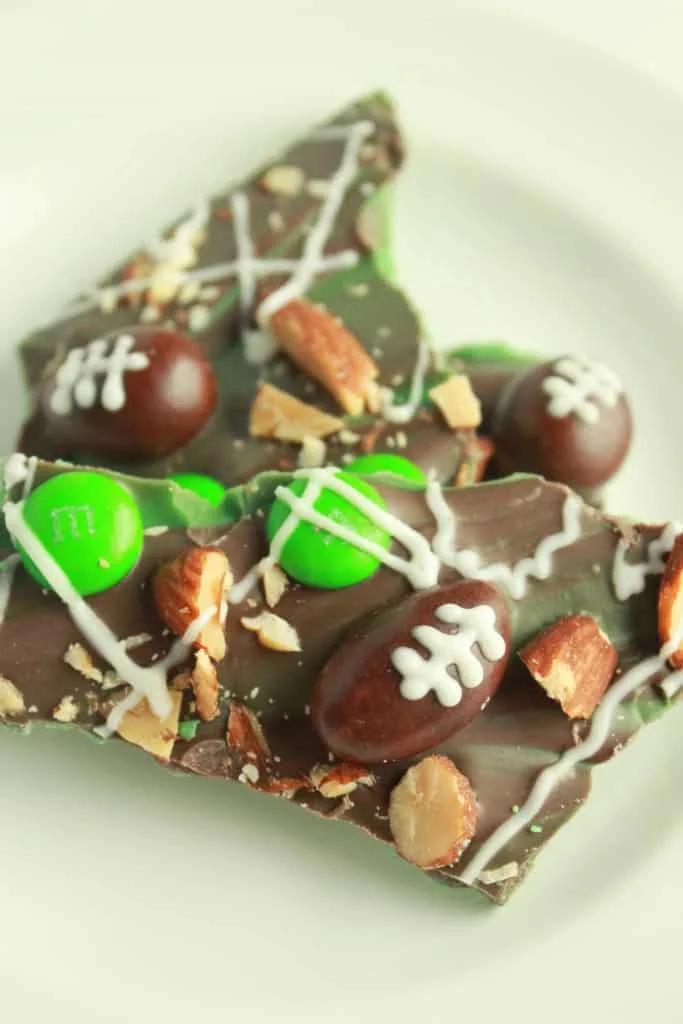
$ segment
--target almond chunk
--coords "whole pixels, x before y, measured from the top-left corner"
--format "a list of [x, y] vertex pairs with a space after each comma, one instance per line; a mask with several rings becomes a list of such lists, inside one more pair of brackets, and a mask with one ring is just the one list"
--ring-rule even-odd
[[243, 704], [237, 701], [231, 701], [227, 724], [226, 739], [229, 748], [252, 758], [260, 760], [271, 757], [271, 752], [261, 725], [253, 712]]
[[392, 791], [389, 804], [389, 823], [397, 851], [406, 860], [426, 870], [447, 866], [458, 860], [475, 834], [478, 817], [475, 795], [468, 779], [461, 773], [450, 759], [442, 755], [432, 755], [411, 766]]
[[262, 780], [259, 789], [264, 792], [277, 795], [287, 799], [293, 797], [294, 794], [303, 789], [310, 789], [310, 783], [308, 779], [301, 777], [275, 777], [266, 780]]
[[291, 300], [270, 318], [270, 328], [281, 347], [298, 366], [329, 391], [345, 412], [351, 415], [360, 415], [366, 408], [371, 412], [378, 412], [380, 403], [380, 393], [376, 379], [379, 374], [377, 366], [355, 336], [326, 311], [305, 300]]
[[64, 662], [70, 667], [81, 674], [85, 679], [97, 683], [102, 683], [104, 677], [102, 671], [95, 667], [91, 654], [79, 643], [71, 643], [67, 649], [63, 657]]
[[354, 791], [359, 785], [372, 786], [375, 782], [375, 778], [365, 767], [355, 764], [344, 763], [331, 766], [323, 764], [315, 766], [310, 774], [310, 779], [313, 786], [322, 796], [330, 799], [344, 796]]
[[469, 378], [464, 375], [453, 375], [445, 381], [431, 389], [428, 394], [430, 398], [440, 410], [448, 426], [452, 429], [475, 429], [482, 423], [482, 414], [481, 405], [472, 388]]
[[3, 675], [0, 675], [0, 718], [17, 716], [22, 714], [26, 711], [26, 707], [23, 695], [16, 685]]
[[[660, 583], [658, 605], [658, 618], [659, 638], [662, 645], [669, 643], [675, 632], [683, 626], [683, 535], [679, 535], [676, 539], [673, 547], [668, 557]], [[683, 668], [683, 642], [668, 660], [671, 666], [676, 669]]]
[[169, 761], [177, 733], [182, 701], [181, 692], [170, 690], [169, 694], [171, 701], [171, 709], [166, 718], [160, 720], [151, 710], [146, 700], [141, 701], [137, 706], [126, 713], [118, 727], [117, 732], [121, 738], [132, 744], [137, 745], [162, 761]]
[[301, 193], [305, 180], [305, 175], [302, 169], [295, 165], [283, 165], [272, 166], [264, 173], [260, 181], [261, 187], [266, 191], [274, 195], [286, 198], [291, 198]]
[[615, 674], [618, 663], [617, 651], [594, 618], [587, 614], [573, 614], [560, 619], [530, 641], [518, 654], [533, 677], [553, 700], [557, 701], [568, 718], [589, 718], [601, 700]]
[[77, 718], [80, 710], [78, 704], [72, 695], [65, 695], [53, 709], [52, 714], [52, 718], [56, 721], [66, 724], [73, 723]]
[[158, 613], [167, 626], [178, 636], [183, 636], [199, 617], [214, 611], [193, 642], [195, 647], [203, 648], [214, 661], [220, 661], [226, 654], [226, 643], [221, 611], [225, 594], [232, 582], [232, 575], [227, 557], [221, 549], [208, 548], [190, 548], [171, 562], [164, 565], [157, 571], [153, 584], [153, 594]]
[[269, 607], [273, 608], [278, 604], [284, 593], [288, 585], [288, 577], [278, 564], [266, 560], [263, 564], [263, 569], [259, 570], [261, 577], [265, 599]]
[[257, 639], [261, 645], [275, 651], [284, 652], [297, 652], [301, 650], [300, 640], [297, 632], [294, 627], [281, 617], [271, 612], [263, 612], [256, 616], [242, 618], [241, 623], [244, 628], [257, 633]]
[[219, 684], [216, 668], [205, 650], [201, 649], [195, 653], [195, 665], [190, 677], [190, 682], [196, 702], [197, 713], [202, 720], [209, 721], [215, 718], [218, 713]]
[[299, 443], [308, 437], [323, 438], [340, 430], [343, 426], [343, 420], [327, 414], [268, 383], [263, 383], [260, 388], [250, 410], [249, 432], [252, 437], [266, 437]]

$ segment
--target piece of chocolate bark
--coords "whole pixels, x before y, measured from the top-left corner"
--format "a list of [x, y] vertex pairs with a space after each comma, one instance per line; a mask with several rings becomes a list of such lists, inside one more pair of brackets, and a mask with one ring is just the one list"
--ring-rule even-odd
[[[21, 351], [32, 410], [18, 446], [28, 453], [157, 477], [192, 472], [233, 486], [260, 472], [324, 464], [342, 465], [363, 455], [400, 453], [444, 483], [469, 484], [481, 480], [497, 445], [496, 476], [521, 469], [535, 471], [585, 490], [605, 481], [619, 467], [630, 441], [630, 416], [618, 382], [605, 371], [566, 358], [545, 374], [563, 394], [546, 393], [547, 381], [521, 389], [491, 436], [477, 435], [482, 413], [463, 374], [438, 369], [414, 310], [396, 283], [390, 248], [391, 182], [403, 159], [403, 144], [390, 101], [380, 93], [355, 103], [235, 188], [201, 204], [23, 343]], [[478, 374], [486, 428], [491, 394], [501, 381], [489, 365], [487, 375]], [[532, 412], [521, 416], [531, 392]], [[584, 414], [600, 412], [598, 426]], [[508, 383], [510, 358], [506, 358], [503, 376]]]
[[[450, 427], [435, 408], [423, 408], [421, 380], [432, 362], [415, 310], [396, 285], [390, 245], [391, 182], [403, 159], [403, 144], [390, 101], [381, 93], [356, 102], [259, 170], [248, 181], [203, 203], [109, 275], [93, 292], [76, 300], [55, 320], [24, 341], [20, 349], [33, 410], [20, 438], [20, 449], [39, 456], [107, 466], [154, 478], [187, 471], [207, 475], [232, 486], [261, 471], [295, 469], [305, 443], [304, 461], [316, 456], [337, 464], [369, 451], [404, 450], [411, 460], [449, 481], [478, 446], [472, 426]], [[402, 386], [415, 397], [396, 412]]]
[[62, 723], [136, 744], [173, 769], [233, 780], [289, 799], [321, 815], [348, 820], [389, 844], [440, 882], [471, 885], [503, 903], [525, 876], [538, 851], [588, 796], [591, 765], [610, 757], [675, 699], [681, 682], [666, 666], [682, 664], [680, 617], [683, 557], [682, 526], [640, 526], [605, 517], [563, 486], [526, 476], [464, 488], [323, 469], [264, 475], [228, 492], [218, 508], [176, 485], [12, 457], [5, 464], [0, 681], [0, 717], [8, 724]]

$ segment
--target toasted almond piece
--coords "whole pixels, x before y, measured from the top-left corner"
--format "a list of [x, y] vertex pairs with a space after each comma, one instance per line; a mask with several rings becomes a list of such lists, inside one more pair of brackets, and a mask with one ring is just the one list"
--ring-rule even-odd
[[171, 709], [166, 718], [160, 720], [151, 710], [146, 700], [141, 701], [136, 707], [126, 713], [118, 727], [117, 732], [126, 741], [140, 747], [164, 762], [169, 760], [176, 739], [182, 703], [182, 693], [170, 689]]
[[271, 194], [287, 198], [294, 197], [300, 193], [304, 185], [305, 175], [302, 169], [296, 165], [275, 165], [268, 169], [260, 180], [261, 187]]
[[403, 858], [425, 870], [447, 866], [458, 860], [475, 834], [478, 817], [476, 798], [469, 781], [448, 757], [441, 755], [433, 755], [425, 758], [410, 768], [391, 792], [389, 807], [389, 823], [397, 851]]
[[377, 413], [380, 403], [379, 387], [376, 382], [379, 372], [375, 363], [354, 335], [325, 310], [302, 299], [291, 300], [270, 318], [270, 328], [281, 347], [297, 365], [328, 390], [348, 414], [359, 415], [366, 409]]
[[280, 778], [272, 778], [262, 781], [259, 787], [260, 791], [278, 795], [284, 798], [290, 798], [297, 792], [303, 789], [310, 789], [311, 785], [309, 780], [303, 777], [284, 777]]
[[354, 791], [359, 785], [372, 786], [375, 782], [375, 778], [363, 765], [343, 763], [331, 766], [323, 764], [314, 766], [310, 774], [310, 779], [313, 786], [323, 797], [330, 798], [342, 797]]
[[484, 478], [488, 464], [494, 453], [495, 449], [493, 442], [488, 438], [474, 435], [471, 440], [466, 446], [462, 457], [462, 461], [453, 482], [455, 487], [463, 487], [478, 483]]
[[618, 653], [595, 619], [587, 614], [572, 614], [558, 620], [530, 641], [518, 654], [533, 677], [552, 699], [556, 700], [569, 718], [589, 718], [601, 700], [617, 669]]
[[152, 275], [150, 286], [147, 294], [148, 302], [154, 306], [163, 305], [173, 300], [178, 292], [184, 280], [183, 273], [181, 269], [169, 263], [162, 263], [157, 266]]
[[72, 695], [65, 695], [53, 709], [52, 714], [53, 719], [61, 723], [73, 723], [77, 718], [80, 710], [78, 704]]
[[[659, 638], [662, 646], [670, 641], [675, 631], [683, 625], [683, 535], [679, 535], [676, 539], [673, 547], [668, 557], [660, 583], [658, 605], [658, 618]], [[669, 662], [673, 668], [678, 669], [683, 668], [683, 644], [669, 657]]]
[[308, 469], [317, 468], [324, 465], [326, 455], [327, 447], [324, 441], [318, 438], [310, 437], [304, 437], [297, 461], [298, 468]]
[[215, 665], [204, 649], [199, 649], [195, 654], [195, 664], [190, 677], [192, 688], [196, 702], [197, 712], [200, 718], [205, 721], [209, 721], [215, 718], [218, 713], [219, 683]]
[[179, 636], [183, 635], [199, 617], [214, 607], [215, 613], [204, 626], [194, 642], [194, 646], [205, 649], [214, 661], [219, 661], [225, 656], [226, 648], [225, 634], [221, 614], [225, 593], [232, 581], [232, 575], [227, 557], [219, 548], [189, 548], [171, 562], [164, 565], [157, 571], [153, 584], [154, 599], [159, 614], [168, 627]]
[[328, 197], [331, 185], [329, 179], [310, 179], [306, 184], [306, 192], [315, 199], [324, 200]]
[[270, 384], [264, 383], [260, 388], [250, 410], [249, 432], [252, 437], [270, 437], [285, 441], [301, 442], [308, 437], [322, 438], [338, 431], [343, 427], [343, 421], [336, 417], [331, 416]]
[[265, 559], [263, 564], [263, 568], [259, 570], [261, 576], [265, 599], [269, 607], [273, 608], [278, 604], [284, 593], [288, 585], [288, 577], [280, 566]]
[[472, 388], [469, 378], [464, 375], [453, 375], [446, 380], [429, 391], [429, 396], [441, 411], [446, 422], [451, 429], [477, 428], [481, 423], [482, 419], [481, 405]]
[[81, 674], [85, 679], [97, 683], [102, 683], [104, 677], [102, 671], [95, 667], [91, 654], [79, 643], [71, 643], [67, 649], [63, 657], [64, 662], [70, 667]]
[[297, 632], [294, 627], [281, 617], [269, 611], [265, 611], [256, 616], [242, 618], [241, 623], [244, 628], [257, 633], [257, 638], [260, 644], [272, 650], [282, 652], [297, 652], [301, 650], [300, 640]]
[[271, 756], [271, 752], [261, 725], [253, 712], [243, 704], [233, 700], [230, 705], [227, 724], [226, 739], [229, 748], [250, 757], [260, 760]]
[[22, 714], [26, 711], [26, 707], [23, 695], [16, 685], [5, 676], [0, 675], [0, 718], [17, 716]]

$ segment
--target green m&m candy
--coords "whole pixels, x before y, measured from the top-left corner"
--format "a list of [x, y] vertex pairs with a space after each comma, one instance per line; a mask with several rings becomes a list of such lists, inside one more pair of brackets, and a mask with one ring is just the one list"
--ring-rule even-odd
[[345, 467], [348, 471], [364, 475], [389, 474], [400, 477], [417, 484], [427, 484], [426, 476], [420, 468], [408, 459], [398, 455], [374, 453], [361, 456], [350, 463]]
[[218, 507], [223, 502], [226, 492], [225, 487], [213, 478], [202, 474], [190, 473], [179, 473], [168, 476], [168, 480], [174, 482], [183, 488], [191, 491], [214, 507]]
[[[79, 594], [85, 596], [109, 589], [125, 577], [135, 565], [141, 553], [144, 536], [142, 519], [136, 502], [125, 487], [106, 475], [90, 471], [69, 471], [53, 477], [41, 484], [29, 495], [23, 507], [23, 519], [54, 561], [58, 564]], [[28, 572], [44, 587], [49, 587], [49, 583], [25, 551], [17, 544], [20, 557]]]
[[[359, 583], [373, 574], [380, 564], [379, 559], [319, 526], [301, 519], [284, 546], [278, 560], [285, 572], [294, 579], [309, 586], [328, 589], [341, 588]], [[391, 544], [391, 534], [358, 508], [352, 502], [325, 486], [313, 506], [315, 511], [364, 539], [370, 541], [386, 550]], [[382, 498], [372, 486], [364, 480], [347, 473], [338, 473], [336, 478], [350, 486], [383, 510], [387, 507]], [[267, 523], [268, 538], [271, 543], [279, 529], [292, 513], [290, 506], [282, 498], [277, 498], [270, 511]], [[301, 498], [309, 482], [305, 477], [289, 483], [288, 489], [295, 495]]]

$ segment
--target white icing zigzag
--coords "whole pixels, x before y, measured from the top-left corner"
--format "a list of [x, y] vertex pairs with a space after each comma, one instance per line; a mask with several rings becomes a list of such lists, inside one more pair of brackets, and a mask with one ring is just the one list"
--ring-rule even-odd
[[94, 340], [86, 346], [71, 349], [55, 376], [55, 389], [50, 399], [50, 408], [57, 415], [67, 415], [71, 413], [75, 404], [78, 408], [90, 409], [97, 403], [98, 382], [96, 378], [103, 374], [105, 379], [101, 382], [100, 403], [104, 409], [113, 413], [125, 407], [126, 397], [124, 378], [126, 373], [144, 370], [149, 366], [149, 357], [144, 353], [132, 351], [136, 341], [130, 334], [122, 334], [113, 342], [102, 339]]
[[[537, 778], [524, 805], [497, 829], [482, 846], [458, 877], [465, 884], [473, 884], [501, 850], [525, 828], [530, 824], [541, 811], [554, 789], [571, 774], [577, 765], [594, 757], [600, 750], [610, 735], [619, 706], [665, 666], [669, 657], [680, 645], [683, 640], [683, 625], [681, 625], [670, 642], [661, 648], [657, 655], [645, 660], [622, 676], [608, 691], [592, 717], [589, 733], [581, 743], [565, 752], [558, 761], [544, 769]], [[671, 674], [664, 685], [672, 696], [683, 684], [683, 672]]]
[[676, 539], [683, 531], [683, 522], [670, 522], [660, 535], [648, 545], [646, 561], [631, 563], [626, 561], [625, 554], [629, 546], [627, 541], [620, 539], [615, 552], [613, 567], [612, 580], [615, 593], [619, 601], [624, 601], [644, 590], [647, 576], [661, 574], [665, 567], [665, 556], [669, 554], [673, 547]]
[[432, 543], [433, 548], [443, 564], [452, 568], [466, 578], [502, 583], [513, 598], [520, 599], [524, 596], [529, 578], [533, 577], [540, 580], [548, 579], [552, 572], [552, 557], [556, 552], [578, 540], [581, 534], [580, 516], [582, 503], [576, 494], [568, 494], [563, 507], [563, 524], [562, 531], [541, 539], [533, 556], [522, 559], [511, 568], [502, 563], [481, 564], [481, 555], [472, 549], [456, 549], [456, 525], [455, 518], [445, 499], [440, 485], [436, 479], [430, 479], [425, 494], [426, 503], [437, 521], [437, 531]]
[[617, 375], [603, 364], [586, 358], [566, 357], [555, 362], [552, 375], [546, 378], [542, 386], [543, 391], [549, 398], [547, 410], [551, 416], [561, 418], [574, 414], [587, 424], [596, 424], [600, 418], [600, 406], [614, 408], [619, 397], [623, 392], [623, 387]]
[[[428, 659], [411, 647], [399, 647], [391, 654], [391, 661], [402, 677], [400, 688], [401, 695], [408, 700], [421, 700], [431, 689], [444, 707], [455, 707], [462, 699], [463, 689], [475, 689], [484, 680], [484, 669], [473, 649], [475, 644], [489, 661], [497, 662], [505, 655], [506, 647], [503, 636], [497, 631], [495, 612], [488, 604], [466, 609], [452, 602], [438, 607], [436, 617], [445, 623], [460, 626], [455, 633], [447, 633], [424, 623], [413, 629], [412, 635], [429, 653]], [[456, 669], [452, 675], [450, 668]]]

